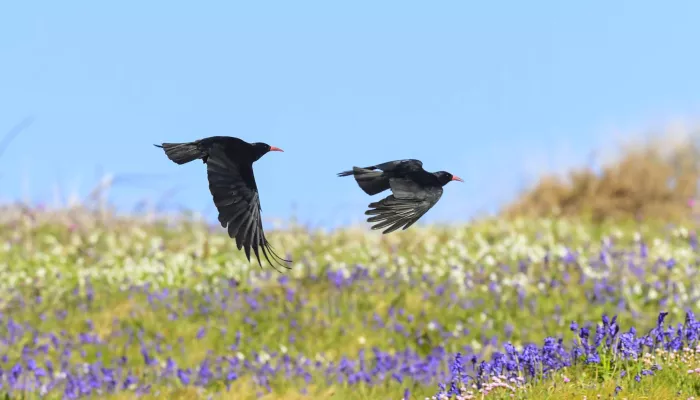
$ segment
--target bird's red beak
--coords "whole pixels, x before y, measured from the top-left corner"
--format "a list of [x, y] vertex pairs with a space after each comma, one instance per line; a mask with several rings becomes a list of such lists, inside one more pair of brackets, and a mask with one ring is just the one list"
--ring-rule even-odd
[[283, 150], [279, 148], [274, 146], [270, 146], [270, 151], [275, 151], [284, 152]]
[[452, 179], [453, 181], [457, 181], [464, 182], [462, 179], [457, 176], [455, 176], [453, 175]]

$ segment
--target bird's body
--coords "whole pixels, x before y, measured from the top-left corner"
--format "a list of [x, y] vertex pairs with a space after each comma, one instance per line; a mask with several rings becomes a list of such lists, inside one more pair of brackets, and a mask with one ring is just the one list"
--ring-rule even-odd
[[282, 151], [281, 149], [262, 143], [249, 143], [238, 138], [225, 136], [214, 136], [187, 143], [165, 143], [155, 146], [163, 149], [170, 160], [180, 165], [200, 159], [206, 164], [210, 191], [219, 214], [218, 218], [222, 226], [227, 229], [229, 236], [235, 239], [238, 250], [243, 249], [249, 262], [251, 247], [260, 265], [259, 249], [268, 262], [274, 267], [270, 257], [285, 268], [290, 268], [279, 261], [290, 262], [276, 255], [265, 237], [261, 219], [261, 209], [258, 190], [252, 167], [253, 163], [270, 151]]
[[338, 176], [353, 176], [362, 190], [369, 195], [374, 195], [390, 189], [392, 194], [378, 202], [369, 203], [369, 209], [364, 214], [372, 216], [366, 220], [371, 223], [377, 222], [371, 229], [380, 229], [387, 228], [382, 232], [386, 234], [401, 228], [405, 230], [412, 225], [440, 200], [443, 192], [443, 186], [452, 180], [463, 181], [459, 178], [445, 171], [431, 173], [424, 170], [421, 161], [413, 159], [405, 159], [387, 162], [363, 168], [353, 166], [353, 170], [341, 172]]

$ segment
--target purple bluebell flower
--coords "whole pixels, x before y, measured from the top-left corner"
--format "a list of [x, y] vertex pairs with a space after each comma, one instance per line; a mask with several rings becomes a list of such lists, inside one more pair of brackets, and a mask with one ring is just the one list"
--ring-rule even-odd
[[572, 321], [570, 325], [570, 330], [574, 332], [578, 331], [579, 328], [577, 323], [574, 321]]

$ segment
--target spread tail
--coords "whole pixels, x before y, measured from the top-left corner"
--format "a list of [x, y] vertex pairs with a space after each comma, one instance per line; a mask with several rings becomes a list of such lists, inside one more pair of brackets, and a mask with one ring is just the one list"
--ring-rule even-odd
[[353, 170], [339, 173], [338, 176], [341, 177], [353, 175], [356, 181], [362, 190], [369, 195], [375, 195], [390, 188], [389, 178], [383, 175], [383, 172], [374, 170], [377, 168], [371, 167], [367, 168], [353, 167]]
[[196, 142], [191, 142], [189, 143], [164, 143], [161, 145], [153, 145], [155, 146], [164, 149], [165, 153], [170, 160], [181, 165], [197, 159], [205, 158], [206, 153], [200, 149]]

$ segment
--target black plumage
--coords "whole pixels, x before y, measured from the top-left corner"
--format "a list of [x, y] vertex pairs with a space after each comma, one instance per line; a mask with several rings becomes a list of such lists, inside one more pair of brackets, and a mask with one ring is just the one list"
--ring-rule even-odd
[[276, 269], [275, 263], [289, 269], [282, 261], [290, 263], [276, 254], [265, 237], [262, 224], [259, 194], [253, 171], [253, 163], [270, 151], [283, 151], [279, 148], [263, 143], [249, 143], [238, 138], [225, 136], [214, 136], [187, 143], [165, 143], [155, 146], [163, 149], [168, 158], [180, 166], [200, 158], [206, 165], [210, 191], [213, 197], [213, 201], [218, 211], [218, 219], [231, 238], [235, 238], [237, 248], [244, 251], [249, 262], [251, 247], [260, 266], [262, 266], [259, 254], [259, 249], [271, 266]]
[[338, 176], [343, 177], [352, 175], [362, 190], [369, 195], [374, 195], [389, 189], [394, 193], [379, 201], [371, 203], [365, 214], [372, 216], [366, 221], [377, 224], [371, 226], [373, 230], [387, 228], [382, 232], [386, 234], [401, 228], [405, 230], [412, 225], [433, 207], [438, 202], [442, 195], [444, 185], [454, 180], [464, 182], [461, 178], [444, 171], [431, 173], [424, 170], [421, 161], [413, 159], [406, 159], [387, 162], [365, 168], [353, 167], [353, 170], [341, 172]]

